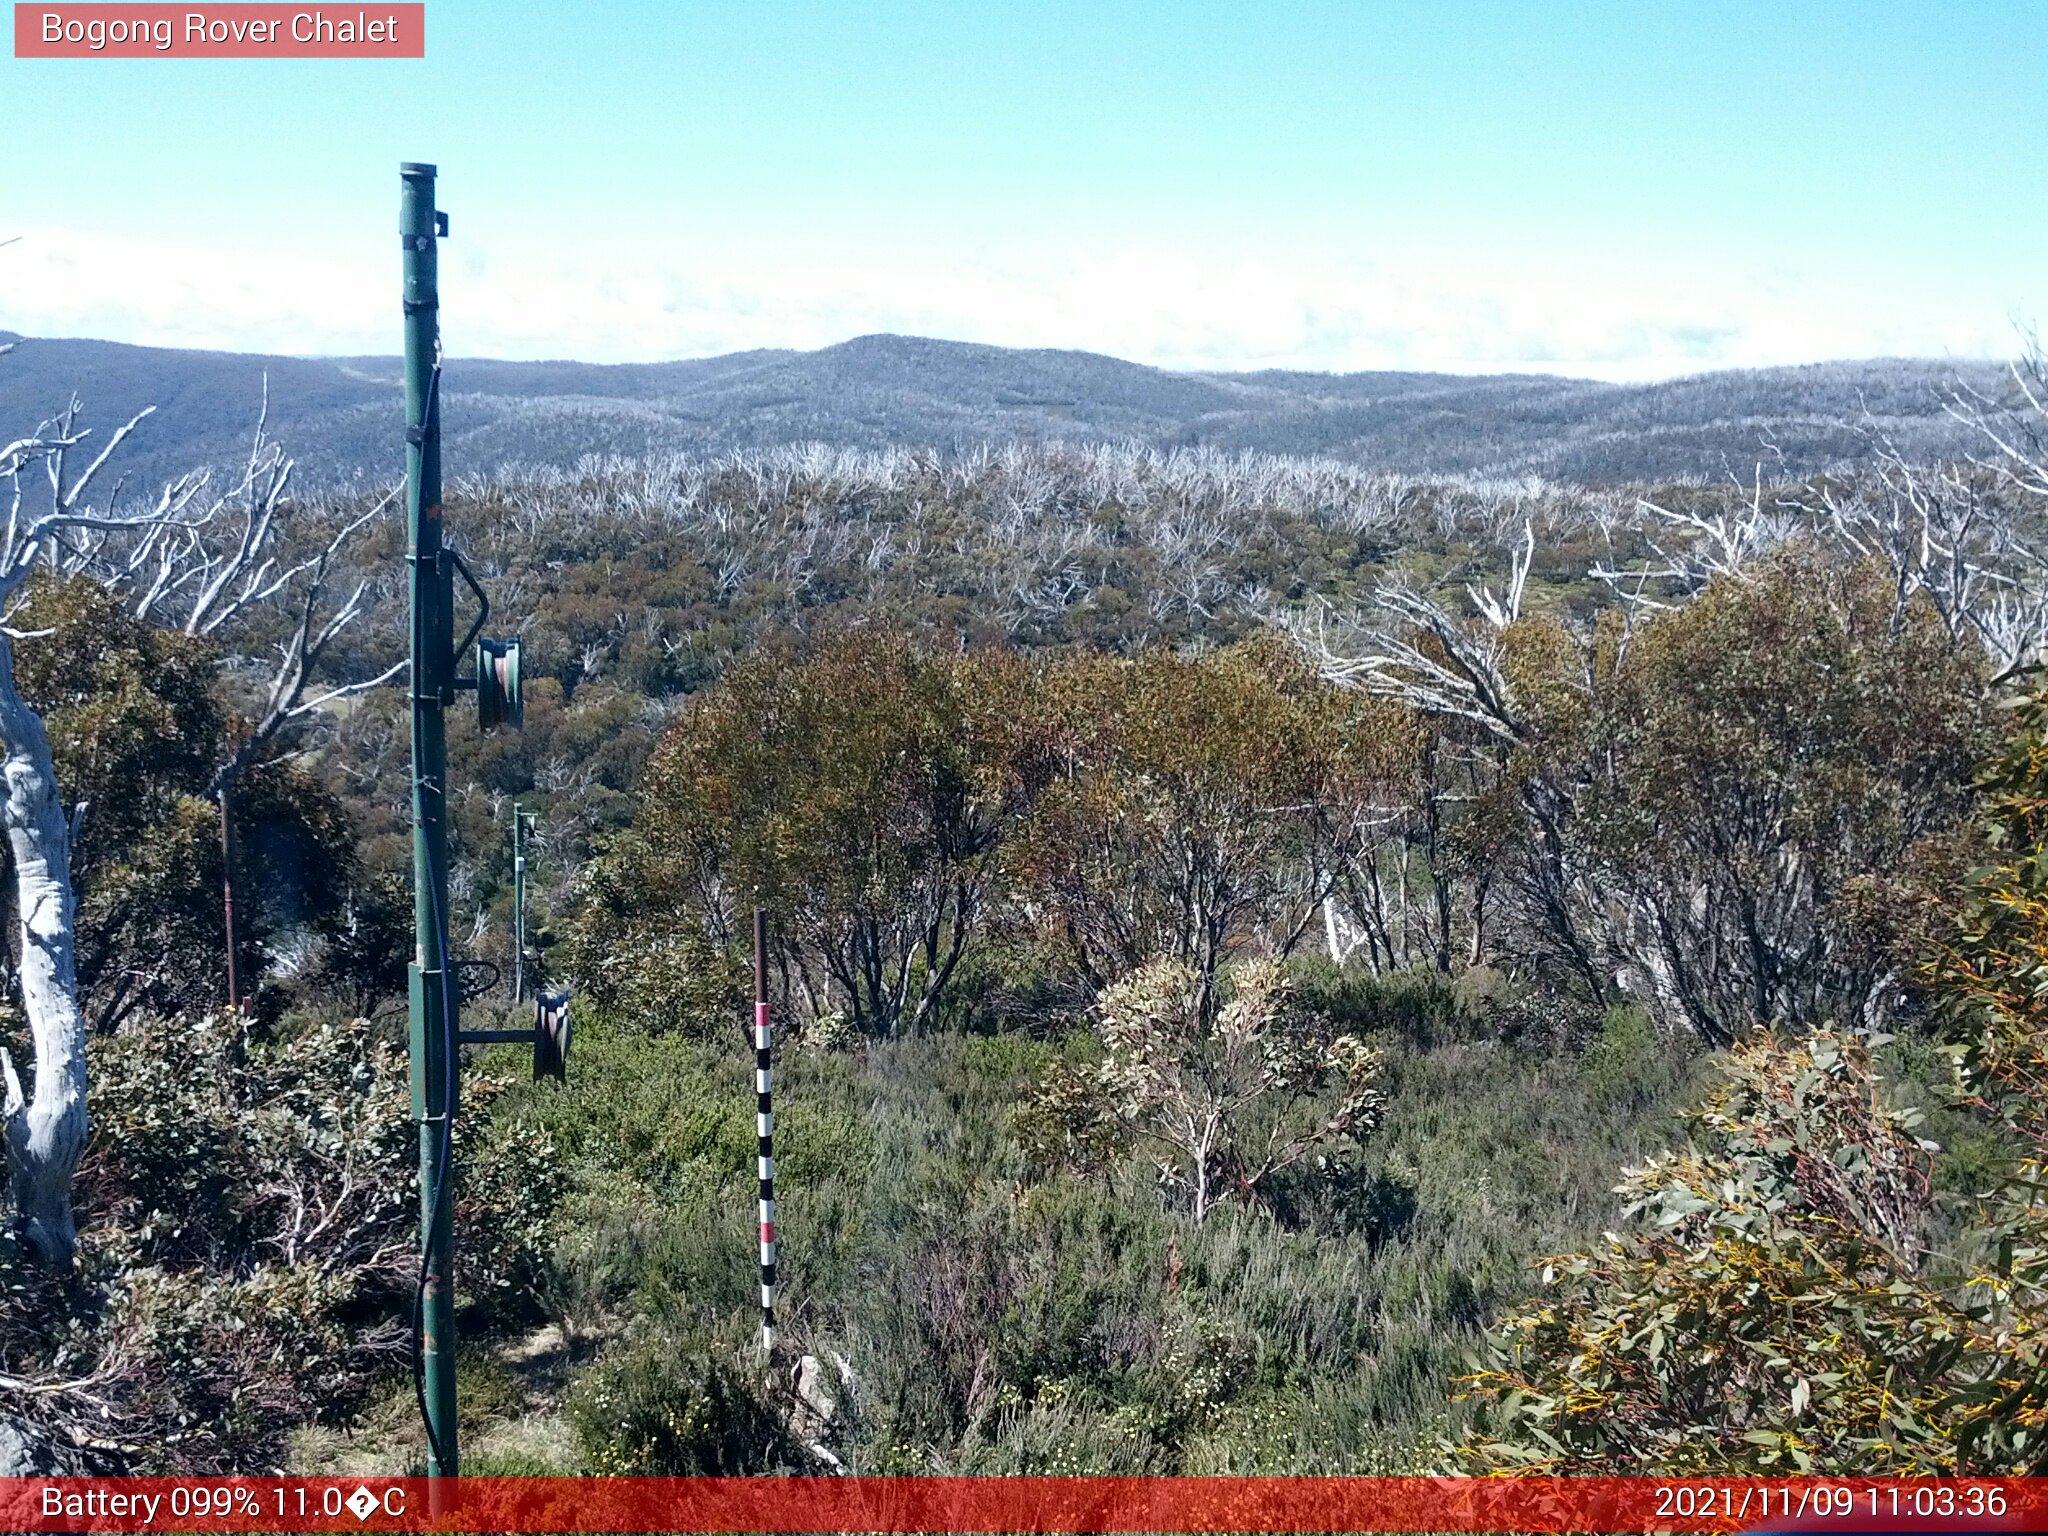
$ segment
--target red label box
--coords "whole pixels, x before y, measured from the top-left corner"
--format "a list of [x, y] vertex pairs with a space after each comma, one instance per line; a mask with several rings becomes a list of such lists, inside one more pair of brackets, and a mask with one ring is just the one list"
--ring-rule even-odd
[[159, 3], [22, 3], [14, 5], [14, 50], [16, 58], [424, 58], [425, 49], [425, 3], [286, 4], [270, 3], [163, 4]]

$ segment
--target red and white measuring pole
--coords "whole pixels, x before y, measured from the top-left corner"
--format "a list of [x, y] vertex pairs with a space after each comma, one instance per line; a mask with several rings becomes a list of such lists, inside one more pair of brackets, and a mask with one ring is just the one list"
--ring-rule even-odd
[[774, 1178], [772, 1088], [772, 1040], [767, 985], [767, 914], [762, 908], [754, 911], [754, 964], [755, 976], [754, 1035], [757, 1112], [762, 1353], [771, 1355], [775, 1338], [775, 1317], [777, 1242]]

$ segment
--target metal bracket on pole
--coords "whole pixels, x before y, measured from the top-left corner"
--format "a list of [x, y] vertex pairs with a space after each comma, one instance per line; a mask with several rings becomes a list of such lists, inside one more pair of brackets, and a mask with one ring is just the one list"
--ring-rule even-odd
[[567, 1057], [572, 1034], [569, 1015], [570, 992], [565, 988], [550, 992], [540, 992], [535, 995], [535, 1024], [532, 1028], [462, 1030], [457, 1034], [462, 1045], [504, 1044], [530, 1044], [533, 1048], [533, 1068], [535, 1080], [547, 1075], [565, 1081]]
[[454, 655], [459, 658], [474, 644], [490, 614], [491, 608], [487, 595], [456, 548], [448, 547], [443, 552], [445, 558], [451, 562], [455, 574], [459, 575], [479, 602], [479, 612], [465, 636], [454, 648]]

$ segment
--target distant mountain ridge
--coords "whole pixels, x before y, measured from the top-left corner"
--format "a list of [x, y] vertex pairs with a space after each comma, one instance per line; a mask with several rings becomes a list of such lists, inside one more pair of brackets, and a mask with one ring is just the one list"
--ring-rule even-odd
[[[1426, 373], [1177, 372], [1081, 351], [1006, 348], [898, 335], [869, 335], [813, 351], [761, 350], [652, 365], [450, 359], [443, 384], [444, 440], [450, 475], [530, 462], [571, 467], [583, 455], [755, 449], [797, 441], [955, 448], [990, 439], [1118, 440], [1335, 457], [1394, 472], [1527, 475], [1595, 483], [1748, 475], [1768, 440], [1795, 474], [1860, 461], [1870, 446], [1855, 424], [1867, 418], [1911, 452], [1955, 452], [1968, 444], [1963, 428], [1943, 413], [1938, 391], [1958, 378], [1995, 392], [2004, 373], [1995, 363], [1881, 359], [1711, 373], [1652, 384], [1625, 385], [1541, 375], [1470, 376]], [[385, 480], [398, 468], [402, 436], [400, 362], [393, 357], [307, 358], [143, 347], [93, 340], [25, 338], [0, 364], [0, 431], [30, 428], [76, 392], [102, 433], [150, 403], [159, 411], [124, 455], [128, 474], [146, 481], [244, 453], [267, 373], [271, 432], [298, 460], [307, 484]]]

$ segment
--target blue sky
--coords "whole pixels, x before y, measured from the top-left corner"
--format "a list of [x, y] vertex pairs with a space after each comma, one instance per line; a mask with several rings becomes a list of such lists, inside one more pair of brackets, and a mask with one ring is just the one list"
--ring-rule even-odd
[[0, 239], [0, 328], [292, 353], [388, 351], [396, 346], [396, 163], [436, 160], [455, 234], [444, 255], [447, 344], [458, 353], [644, 361], [759, 346], [817, 346], [878, 329], [1104, 351], [1174, 367], [1527, 369], [1626, 379], [1845, 355], [2001, 355], [2048, 306], [2048, 5], [1975, 0], [1970, 4], [1394, 3], [1115, 3], [429, 0], [425, 61], [0, 61]]

